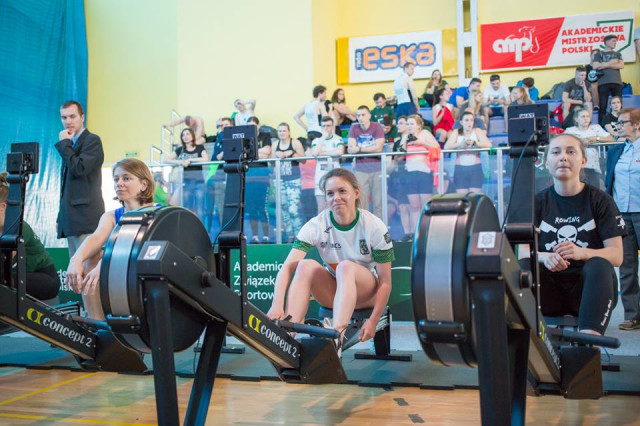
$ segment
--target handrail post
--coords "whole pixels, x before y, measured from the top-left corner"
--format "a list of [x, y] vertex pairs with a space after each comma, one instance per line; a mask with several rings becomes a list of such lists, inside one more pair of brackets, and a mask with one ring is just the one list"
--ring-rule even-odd
[[276, 221], [276, 231], [275, 229], [276, 243], [278, 244], [282, 244], [282, 217], [281, 194], [282, 187], [281, 182], [281, 159], [277, 158], [275, 160], [275, 183]]
[[497, 152], [497, 160], [496, 167], [498, 175], [497, 178], [497, 198], [498, 206], [497, 206], [499, 221], [502, 226], [504, 219], [504, 176], [505, 172], [503, 162], [503, 151], [499, 149], [495, 152]]
[[387, 165], [386, 163], [387, 157], [386, 153], [382, 152], [381, 155], [381, 186], [382, 198], [381, 202], [382, 204], [381, 208], [383, 217], [381, 218], [384, 224], [388, 226], [388, 202], [387, 185]]

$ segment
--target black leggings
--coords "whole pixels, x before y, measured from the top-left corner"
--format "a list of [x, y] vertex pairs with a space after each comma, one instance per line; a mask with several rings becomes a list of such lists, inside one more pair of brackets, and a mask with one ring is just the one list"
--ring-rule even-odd
[[574, 273], [554, 273], [546, 269], [544, 265], [540, 265], [540, 304], [543, 315], [550, 316], [572, 315], [578, 317], [578, 325], [580, 330], [588, 329], [597, 331], [604, 334], [610, 319], [611, 314], [617, 302], [617, 280], [614, 269], [610, 262], [600, 257], [595, 257], [586, 261], [580, 272]]
[[[26, 272], [26, 293], [39, 300], [46, 300], [51, 299], [57, 296], [60, 288], [60, 280], [53, 264], [51, 264], [41, 269], [33, 272]], [[17, 278], [15, 270], [13, 276], [15, 282], [17, 282]]]

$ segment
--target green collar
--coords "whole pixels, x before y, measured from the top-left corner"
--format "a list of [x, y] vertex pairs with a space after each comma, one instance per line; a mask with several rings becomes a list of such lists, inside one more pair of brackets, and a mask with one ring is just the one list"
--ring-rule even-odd
[[359, 209], [357, 209], [355, 218], [352, 223], [346, 226], [342, 226], [337, 223], [334, 218], [333, 213], [334, 212], [330, 212], [330, 219], [333, 225], [337, 230], [342, 231], [348, 231], [355, 227], [358, 221], [359, 217]]

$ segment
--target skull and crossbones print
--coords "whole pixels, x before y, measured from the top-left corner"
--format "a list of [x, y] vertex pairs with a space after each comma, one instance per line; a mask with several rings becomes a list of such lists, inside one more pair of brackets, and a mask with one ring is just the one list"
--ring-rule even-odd
[[559, 229], [547, 223], [543, 220], [539, 226], [540, 231], [545, 233], [552, 232], [556, 232], [556, 239], [550, 243], [545, 244], [545, 250], [550, 251], [556, 245], [562, 242], [568, 241], [572, 242], [581, 247], [584, 248], [588, 246], [588, 242], [584, 242], [577, 238], [580, 232], [587, 232], [596, 229], [596, 225], [594, 219], [592, 219], [577, 229], [575, 226], [567, 224], [559, 228]]

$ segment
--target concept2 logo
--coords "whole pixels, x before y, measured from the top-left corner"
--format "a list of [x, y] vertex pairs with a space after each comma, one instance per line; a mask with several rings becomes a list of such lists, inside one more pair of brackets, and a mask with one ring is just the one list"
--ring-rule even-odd
[[411, 59], [419, 66], [429, 67], [435, 64], [436, 56], [436, 50], [435, 45], [431, 42], [421, 42], [407, 45], [403, 44], [399, 45], [387, 45], [382, 47], [376, 46], [369, 46], [355, 51], [355, 68], [358, 70], [372, 71], [381, 70], [389, 70], [401, 67], [407, 60]]

